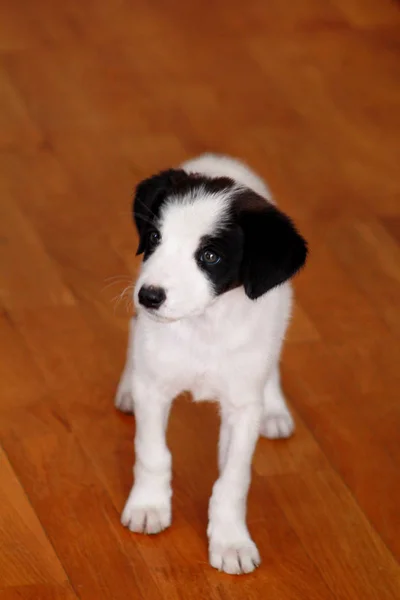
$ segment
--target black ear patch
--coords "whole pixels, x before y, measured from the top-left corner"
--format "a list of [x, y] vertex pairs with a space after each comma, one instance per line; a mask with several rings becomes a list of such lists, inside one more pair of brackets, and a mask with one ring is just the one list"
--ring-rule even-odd
[[173, 192], [188, 176], [183, 170], [171, 169], [162, 172], [144, 180], [137, 186], [133, 202], [133, 213], [134, 219], [139, 235], [139, 246], [137, 252], [138, 255], [145, 251], [145, 241], [148, 230], [154, 225], [159, 215], [161, 206], [167, 197], [169, 193]]
[[244, 235], [243, 255], [241, 269], [241, 280], [248, 298], [255, 299], [261, 296], [271, 289], [291, 278], [305, 263], [307, 255], [307, 243], [299, 233], [290, 218], [260, 196], [249, 190], [243, 190], [235, 197], [234, 206], [238, 220]]

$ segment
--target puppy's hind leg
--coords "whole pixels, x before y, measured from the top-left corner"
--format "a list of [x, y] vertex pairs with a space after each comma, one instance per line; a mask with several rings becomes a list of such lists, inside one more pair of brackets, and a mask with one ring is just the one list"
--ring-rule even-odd
[[260, 432], [262, 436], [271, 439], [287, 438], [291, 436], [294, 431], [294, 422], [286, 403], [281, 387], [280, 380], [279, 365], [277, 364], [272, 371], [270, 376], [267, 381], [264, 391], [263, 408], [263, 414]]
[[114, 403], [116, 407], [123, 412], [128, 413], [134, 413], [134, 406], [132, 390], [133, 380], [133, 332], [135, 319], [132, 317], [130, 325], [127, 354], [125, 365], [117, 389]]

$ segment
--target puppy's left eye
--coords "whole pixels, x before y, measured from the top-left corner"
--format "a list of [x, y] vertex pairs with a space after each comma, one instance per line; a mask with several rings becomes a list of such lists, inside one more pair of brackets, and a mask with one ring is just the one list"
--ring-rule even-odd
[[148, 234], [148, 245], [152, 248], [156, 246], [157, 246], [160, 241], [161, 237], [159, 232], [154, 230]]
[[200, 256], [200, 260], [208, 265], [214, 265], [220, 262], [221, 259], [219, 255], [212, 250], [204, 250]]

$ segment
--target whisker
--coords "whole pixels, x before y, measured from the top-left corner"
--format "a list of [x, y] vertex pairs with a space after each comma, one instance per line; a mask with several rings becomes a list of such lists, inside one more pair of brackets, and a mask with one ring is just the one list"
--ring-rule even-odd
[[139, 198], [137, 200], [149, 213], [152, 217], [157, 218], [157, 216], [151, 208], [145, 204], [145, 202]]
[[128, 300], [126, 307], [127, 314], [132, 313], [134, 308], [133, 301], [131, 298], [130, 300]]
[[107, 289], [115, 285], [122, 284], [132, 283], [132, 277], [130, 276], [122, 276], [124, 277], [116, 276], [118, 277], [114, 277], [108, 278], [109, 282], [103, 287], [101, 291], [103, 292]]
[[106, 283], [112, 281], [119, 280], [124, 281], [122, 280], [130, 279], [130, 275], [116, 275], [107, 278], [104, 280]]
[[154, 221], [147, 217], [147, 216], [137, 212], [135, 212], [135, 216], [140, 219], [152, 225], [154, 224]]
[[121, 302], [128, 292], [133, 292], [134, 286], [133, 284], [130, 284], [118, 295], [114, 297], [114, 298], [110, 301], [114, 303], [114, 315], [116, 311]]
[[101, 291], [103, 292], [110, 288], [110, 287], [125, 283], [127, 283], [127, 281], [114, 281], [104, 286]]

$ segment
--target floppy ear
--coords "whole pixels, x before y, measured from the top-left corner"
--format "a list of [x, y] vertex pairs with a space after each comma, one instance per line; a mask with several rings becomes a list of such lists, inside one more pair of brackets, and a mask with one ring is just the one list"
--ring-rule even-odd
[[255, 207], [244, 208], [239, 215], [239, 222], [244, 235], [244, 246], [241, 273], [241, 277], [247, 296], [252, 299], [258, 298], [274, 287], [288, 280], [304, 265], [307, 255], [307, 246], [306, 242], [296, 229], [290, 218], [273, 206], [262, 199], [262, 206], [258, 201]]
[[137, 252], [138, 255], [144, 252], [144, 241], [147, 232], [152, 223], [156, 221], [161, 204], [177, 184], [187, 178], [185, 171], [181, 170], [170, 169], [162, 172], [140, 182], [136, 188], [133, 203], [133, 213], [134, 219], [139, 236], [139, 246]]

